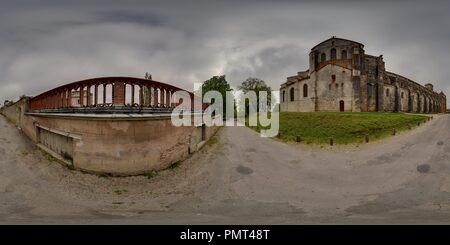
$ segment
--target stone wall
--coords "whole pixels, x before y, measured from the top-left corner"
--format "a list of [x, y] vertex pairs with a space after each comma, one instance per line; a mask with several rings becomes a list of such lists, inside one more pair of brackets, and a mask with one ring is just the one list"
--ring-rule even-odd
[[36, 134], [36, 130], [33, 125], [33, 120], [25, 114], [28, 109], [28, 103], [27, 99], [22, 99], [9, 106], [5, 106], [1, 108], [0, 113], [3, 115], [11, 122], [19, 128], [30, 138], [35, 142], [37, 142]]
[[[312, 79], [308, 78], [296, 80], [288, 84], [280, 90], [281, 106], [281, 111], [289, 111], [306, 112], [315, 110], [315, 84]], [[307, 97], [304, 96], [304, 92], [305, 84], [307, 87]], [[292, 102], [291, 98], [291, 92], [292, 88], [294, 92], [294, 98]], [[283, 99], [283, 94], [284, 96], [284, 102]]]
[[[24, 113], [27, 109], [26, 101], [19, 101], [13, 105], [2, 109], [2, 113], [13, 123], [22, 129], [35, 143], [39, 144], [39, 126], [48, 129], [68, 137], [73, 137], [73, 148], [72, 165], [77, 169], [99, 173], [107, 173], [117, 175], [131, 175], [143, 173], [152, 170], [159, 170], [167, 168], [173, 163], [186, 159], [189, 155], [201, 148], [208, 139], [214, 135], [218, 127], [204, 127], [205, 136], [202, 136], [202, 125], [186, 127], [176, 127], [172, 125], [170, 115], [162, 115], [158, 116], [152, 115], [135, 117], [128, 115], [121, 117], [117, 115], [109, 117], [90, 115], [65, 115], [38, 113], [30, 114]], [[19, 113], [21, 113], [21, 118], [19, 121]]]
[[387, 84], [386, 84], [383, 86], [384, 90], [384, 95], [382, 111], [387, 112], [391, 112], [395, 110], [396, 102], [396, 92], [397, 94], [396, 88], [395, 86]]
[[325, 67], [317, 72], [317, 93], [318, 111], [340, 111], [340, 101], [344, 101], [344, 111], [353, 111], [354, 109], [353, 87], [351, 82], [351, 70], [340, 66], [330, 65]]
[[389, 72], [385, 72], [385, 78], [387, 79], [383, 80], [384, 86], [393, 86], [397, 89], [398, 93], [398, 103], [396, 106], [392, 107], [387, 111], [415, 112], [435, 113], [437, 112], [444, 113], [446, 106], [446, 96], [442, 93], [439, 94], [432, 90], [433, 88], [432, 84], [427, 84], [427, 86], [423, 86], [409, 79], [399, 75]]

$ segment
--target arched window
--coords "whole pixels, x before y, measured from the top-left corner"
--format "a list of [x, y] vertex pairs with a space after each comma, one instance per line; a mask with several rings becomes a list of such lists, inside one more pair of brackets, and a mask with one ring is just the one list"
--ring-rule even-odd
[[303, 89], [303, 97], [308, 97], [308, 85], [306, 84], [304, 84]]
[[330, 60], [335, 60], [336, 58], [336, 49], [334, 48], [332, 48], [330, 52]]
[[327, 54], [323, 53], [321, 55], [321, 62], [327, 61], [326, 60], [326, 55]]
[[341, 53], [341, 59], [347, 59], [347, 51], [346, 50], [342, 50]]
[[285, 102], [285, 91], [283, 91], [282, 96], [282, 101]]
[[290, 101], [294, 101], [294, 88], [291, 88], [290, 91]]
[[390, 95], [390, 90], [388, 89], [386, 89], [386, 97], [389, 97]]

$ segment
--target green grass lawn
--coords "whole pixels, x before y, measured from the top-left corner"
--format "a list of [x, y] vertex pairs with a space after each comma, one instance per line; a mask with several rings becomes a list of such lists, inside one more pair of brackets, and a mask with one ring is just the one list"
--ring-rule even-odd
[[[300, 135], [303, 143], [310, 144], [327, 144], [331, 136], [337, 144], [364, 143], [365, 134], [368, 134], [371, 141], [392, 135], [392, 129], [396, 128], [397, 132], [407, 130], [411, 127], [417, 127], [418, 122], [424, 123], [429, 117], [425, 115], [419, 115], [399, 113], [378, 113], [380, 112], [367, 113], [316, 112], [309, 113], [291, 112], [280, 112], [280, 133], [279, 138], [284, 141], [296, 141], [296, 136]], [[255, 130], [259, 131], [259, 127], [251, 127]]]

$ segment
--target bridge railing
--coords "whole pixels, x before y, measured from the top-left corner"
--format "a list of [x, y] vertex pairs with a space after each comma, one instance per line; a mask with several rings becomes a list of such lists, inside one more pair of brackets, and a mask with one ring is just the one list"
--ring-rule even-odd
[[180, 99], [172, 95], [177, 91], [186, 91], [191, 98], [191, 107], [185, 109], [203, 110], [207, 105], [200, 103], [194, 103], [194, 100], [201, 100], [201, 98], [196, 96], [192, 93], [172, 85], [152, 80], [127, 77], [105, 77], [101, 78], [88, 79], [64, 85], [48, 91], [32, 98], [29, 105], [29, 110], [36, 111], [50, 109], [83, 108], [118, 108], [134, 107], [149, 108], [173, 108], [180, 104]]

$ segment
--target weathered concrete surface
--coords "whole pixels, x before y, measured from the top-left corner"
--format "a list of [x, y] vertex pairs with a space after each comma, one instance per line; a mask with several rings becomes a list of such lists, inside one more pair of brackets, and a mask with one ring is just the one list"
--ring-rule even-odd
[[328, 151], [288, 145], [264, 138], [244, 127], [223, 128], [211, 143], [174, 170], [166, 170], [150, 180], [144, 177], [104, 178], [69, 170], [56, 163], [47, 161], [27, 138], [0, 117], [0, 219], [0, 223], [142, 223], [161, 224], [220, 223], [241, 224], [256, 223], [294, 224], [309, 223], [450, 223], [450, 115], [443, 115], [412, 132], [383, 141], [362, 146], [358, 151]]
[[[23, 99], [10, 106], [2, 108], [1, 113], [12, 123], [20, 128], [33, 141], [47, 147], [56, 156], [69, 156], [70, 162], [66, 163], [77, 169], [85, 171], [118, 175], [135, 175], [154, 170], [164, 169], [175, 163], [185, 159], [192, 153], [198, 150], [204, 142], [202, 136], [204, 132], [204, 139], [208, 139], [219, 129], [215, 127], [206, 127], [203, 133], [201, 125], [193, 125], [189, 127], [175, 127], [171, 121], [170, 114], [116, 114], [46, 113], [27, 113], [28, 102]], [[49, 133], [49, 130], [59, 134]]]

